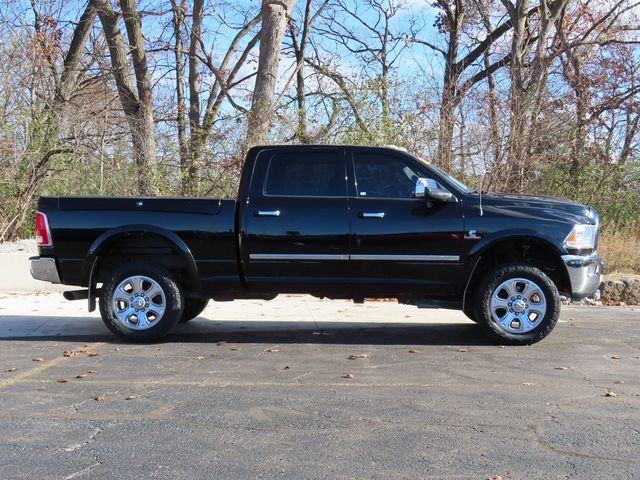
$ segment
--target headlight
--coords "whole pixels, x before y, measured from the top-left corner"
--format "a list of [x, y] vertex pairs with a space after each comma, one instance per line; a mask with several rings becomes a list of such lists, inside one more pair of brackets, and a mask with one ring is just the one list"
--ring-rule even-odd
[[585, 249], [594, 249], [598, 227], [597, 225], [587, 225], [581, 224], [575, 226], [564, 241], [565, 246], [568, 248], [580, 250]]

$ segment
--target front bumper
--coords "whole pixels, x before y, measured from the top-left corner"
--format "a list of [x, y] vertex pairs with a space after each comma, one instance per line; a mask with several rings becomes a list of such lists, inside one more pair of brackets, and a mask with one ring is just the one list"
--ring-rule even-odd
[[37, 256], [29, 258], [31, 275], [35, 279], [52, 283], [57, 284], [61, 283], [59, 274], [57, 268], [55, 258], [39, 257]]
[[596, 255], [563, 255], [562, 259], [566, 267], [571, 285], [571, 293], [573, 299], [579, 299], [593, 296], [596, 292], [601, 282], [604, 263], [603, 259]]

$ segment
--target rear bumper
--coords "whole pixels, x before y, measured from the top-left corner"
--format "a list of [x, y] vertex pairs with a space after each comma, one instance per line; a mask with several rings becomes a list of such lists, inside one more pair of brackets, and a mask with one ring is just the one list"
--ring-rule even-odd
[[32, 277], [35, 279], [56, 284], [61, 284], [60, 278], [55, 259], [54, 258], [40, 257], [36, 256], [29, 259], [30, 263], [30, 269]]
[[570, 280], [573, 299], [579, 299], [593, 296], [596, 292], [601, 282], [604, 263], [603, 259], [596, 255], [563, 255], [562, 259], [566, 267], [568, 275]]

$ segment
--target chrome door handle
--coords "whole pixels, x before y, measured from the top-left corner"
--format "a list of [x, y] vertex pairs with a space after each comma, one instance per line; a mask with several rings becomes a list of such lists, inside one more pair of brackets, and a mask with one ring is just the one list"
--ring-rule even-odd
[[370, 218], [380, 219], [384, 218], [385, 214], [384, 212], [359, 212], [359, 217], [367, 219]]
[[258, 210], [255, 215], [258, 216], [263, 216], [276, 217], [280, 216], [280, 211], [278, 210]]

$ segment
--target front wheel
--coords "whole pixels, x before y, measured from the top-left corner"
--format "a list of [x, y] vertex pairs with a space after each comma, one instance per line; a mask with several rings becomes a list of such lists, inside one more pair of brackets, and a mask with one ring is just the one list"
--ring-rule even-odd
[[156, 340], [167, 334], [180, 320], [184, 307], [183, 293], [172, 274], [158, 265], [140, 263], [124, 265], [116, 268], [102, 286], [99, 297], [100, 311], [104, 323], [115, 335], [125, 340], [144, 341]]
[[476, 293], [476, 318], [489, 334], [501, 343], [516, 345], [526, 345], [535, 343], [546, 337], [556, 325], [560, 310], [560, 300], [556, 286], [547, 275], [537, 268], [524, 263], [514, 263], [497, 267], [484, 277]]

